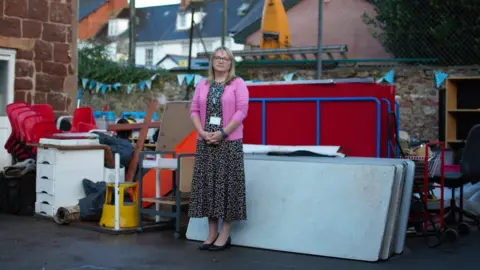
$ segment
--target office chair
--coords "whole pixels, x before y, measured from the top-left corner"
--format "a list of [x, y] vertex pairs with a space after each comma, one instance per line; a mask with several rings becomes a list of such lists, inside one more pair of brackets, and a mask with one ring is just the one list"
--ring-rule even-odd
[[[460, 172], [448, 172], [444, 174], [444, 181], [445, 187], [452, 189], [452, 198], [450, 202], [450, 210], [446, 215], [446, 220], [447, 220], [457, 225], [458, 233], [466, 235], [470, 233], [470, 225], [463, 220], [464, 215], [476, 223], [477, 227], [480, 227], [480, 217], [468, 212], [463, 209], [463, 186], [468, 183], [476, 184], [480, 179], [480, 125], [476, 125], [471, 128], [468, 134], [460, 164]], [[455, 198], [455, 191], [458, 187], [460, 191], [459, 206], [457, 206]], [[457, 213], [458, 215], [458, 221], [457, 218]]]

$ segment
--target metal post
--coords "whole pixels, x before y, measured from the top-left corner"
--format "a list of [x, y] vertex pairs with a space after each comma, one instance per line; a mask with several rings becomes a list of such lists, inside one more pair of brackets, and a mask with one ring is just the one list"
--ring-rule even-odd
[[223, 0], [223, 16], [222, 29], [222, 33], [221, 46], [224, 47], [225, 47], [225, 42], [227, 34], [227, 0]]
[[189, 34], [189, 48], [188, 65], [188, 71], [192, 70], [191, 69], [191, 65], [192, 51], [193, 42], [194, 26], [195, 28], [194, 22], [194, 18], [195, 10], [193, 7], [191, 10], [190, 33]]
[[316, 77], [317, 79], [321, 79], [322, 73], [322, 63], [321, 59], [322, 55], [322, 50], [323, 20], [323, 8], [324, 0], [319, 0], [318, 15], [318, 34], [317, 55], [317, 72]]
[[129, 7], [129, 55], [128, 60], [131, 65], [135, 65], [136, 39], [136, 33], [135, 28], [136, 24], [135, 7], [135, 0], [130, 0]]

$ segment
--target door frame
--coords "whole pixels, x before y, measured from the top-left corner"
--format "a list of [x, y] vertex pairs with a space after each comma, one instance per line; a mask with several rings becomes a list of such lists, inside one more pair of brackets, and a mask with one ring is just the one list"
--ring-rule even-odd
[[[16, 55], [16, 51], [15, 49], [11, 49], [5, 48], [0, 47], [0, 61], [7, 61], [8, 65], [8, 72], [7, 83], [6, 96], [7, 94], [6, 101], [6, 105], [10, 104], [14, 102], [14, 89], [15, 73]], [[7, 161], [11, 166], [13, 160], [11, 155], [8, 156]], [[9, 132], [11, 132], [11, 125], [9, 128]], [[5, 110], [5, 108], [2, 109]]]
[[[16, 51], [15, 49], [11, 49], [1, 48], [0, 46], [0, 60], [7, 61], [8, 63], [8, 73], [14, 75], [15, 73]], [[14, 84], [15, 76], [8, 76], [7, 81], [7, 105], [14, 102]]]

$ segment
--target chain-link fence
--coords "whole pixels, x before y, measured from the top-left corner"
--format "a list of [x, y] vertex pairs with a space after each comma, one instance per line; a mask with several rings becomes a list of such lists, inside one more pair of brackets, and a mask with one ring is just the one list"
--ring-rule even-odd
[[394, 58], [400, 62], [431, 62], [443, 66], [480, 64], [480, 5], [474, 0], [422, 0], [378, 0], [358, 1], [342, 0], [338, 1], [324, 0], [323, 25], [323, 45], [336, 44], [346, 44], [349, 48], [348, 57], [359, 59], [375, 59]]

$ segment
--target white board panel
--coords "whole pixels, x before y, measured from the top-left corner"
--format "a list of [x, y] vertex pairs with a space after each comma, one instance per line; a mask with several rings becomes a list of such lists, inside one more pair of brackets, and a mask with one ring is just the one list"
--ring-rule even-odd
[[[394, 166], [378, 166], [359, 164], [326, 163], [270, 160], [266, 156], [264, 160], [246, 158], [247, 221], [234, 223], [232, 227], [232, 243], [236, 245], [324, 256], [370, 261], [378, 261], [385, 232], [394, 179], [395, 170]], [[203, 241], [208, 232], [206, 219], [195, 219], [191, 218], [186, 235], [188, 239]]]
[[[411, 199], [414, 179], [415, 167], [414, 161], [403, 159], [377, 158], [349, 157], [345, 158], [318, 157], [288, 157], [290, 159], [294, 159], [298, 161], [311, 161], [323, 163], [333, 163], [356, 164], [363, 164], [391, 166], [397, 166], [402, 165], [406, 168], [404, 185], [401, 202], [400, 211], [396, 219], [395, 225], [397, 229], [394, 234], [394, 239], [392, 243], [393, 249], [393, 253], [391, 250], [389, 253], [401, 254], [403, 251], [405, 242]], [[283, 160], [287, 157], [270, 156], [264, 156], [263, 158], [267, 158], [273, 160]], [[250, 155], [246, 155], [246, 158], [251, 159], [263, 159], [262, 157]], [[382, 256], [384, 260], [387, 257]], [[397, 172], [398, 174], [403, 172]]]

